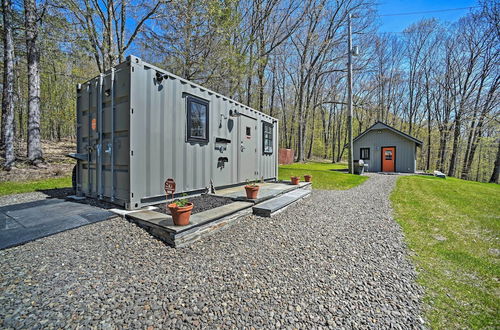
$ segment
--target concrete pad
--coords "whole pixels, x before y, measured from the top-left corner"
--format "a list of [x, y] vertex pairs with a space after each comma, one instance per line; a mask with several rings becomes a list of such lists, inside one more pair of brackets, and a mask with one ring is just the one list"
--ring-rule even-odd
[[[124, 217], [129, 214], [135, 212], [139, 212], [136, 210], [131, 210], [133, 211], [121, 209], [117, 208], [113, 208], [108, 210], [120, 216]], [[147, 206], [141, 209], [142, 210], [155, 210], [159, 208], [152, 206], [151, 206]]]
[[105, 220], [113, 216], [113, 213], [90, 205], [72, 202], [59, 199], [48, 199], [37, 201], [0, 207], [0, 249], [16, 246], [40, 238], [55, 234], [60, 232], [96, 222]]
[[234, 187], [223, 189], [217, 191], [216, 195], [232, 198], [233, 200], [242, 201], [252, 202], [257, 204], [274, 197], [287, 192], [306, 187], [312, 184], [309, 182], [300, 182], [299, 185], [292, 185], [289, 183], [284, 183], [281, 182], [277, 183], [260, 183], [258, 184], [260, 188], [259, 191], [258, 198], [254, 200], [246, 198], [246, 193], [243, 185], [241, 186]]
[[267, 201], [259, 204], [253, 207], [253, 214], [266, 217], [270, 217], [273, 213], [283, 208], [296, 201], [309, 195], [312, 191], [303, 189], [298, 189], [289, 192], [277, 197]]
[[243, 209], [251, 207], [254, 203], [244, 202], [235, 202], [202, 212], [194, 214], [190, 217], [190, 223], [185, 226], [175, 226], [171, 216], [163, 213], [150, 210], [144, 210], [131, 212], [125, 216], [133, 220], [149, 223], [171, 233], [180, 233], [188, 230], [194, 227], [200, 226], [215, 220], [239, 211]]

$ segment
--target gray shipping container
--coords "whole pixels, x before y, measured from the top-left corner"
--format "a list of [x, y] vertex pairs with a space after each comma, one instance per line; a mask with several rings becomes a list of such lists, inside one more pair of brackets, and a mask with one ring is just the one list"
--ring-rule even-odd
[[77, 153], [72, 156], [77, 159], [77, 195], [103, 199], [132, 210], [165, 200], [164, 183], [167, 178], [173, 178], [176, 183], [176, 195], [183, 193], [199, 193], [205, 191], [212, 181], [215, 187], [229, 186], [257, 179], [273, 180], [277, 178], [277, 147], [278, 123], [276, 119], [147, 63], [136, 57], [130, 55], [125, 62], [79, 86], [77, 90]]

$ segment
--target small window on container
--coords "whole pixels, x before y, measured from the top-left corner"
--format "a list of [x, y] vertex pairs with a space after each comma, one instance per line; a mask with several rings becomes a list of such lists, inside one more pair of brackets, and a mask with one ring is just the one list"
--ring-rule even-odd
[[251, 136], [251, 127], [246, 127], [246, 136], [249, 137]]
[[273, 124], [267, 123], [268, 122], [263, 122], [263, 154], [272, 154], [273, 152]]
[[361, 148], [360, 151], [360, 159], [365, 160], [369, 160], [370, 158], [370, 149], [368, 148]]
[[187, 96], [187, 141], [204, 142], [209, 142], [209, 102], [192, 96]]

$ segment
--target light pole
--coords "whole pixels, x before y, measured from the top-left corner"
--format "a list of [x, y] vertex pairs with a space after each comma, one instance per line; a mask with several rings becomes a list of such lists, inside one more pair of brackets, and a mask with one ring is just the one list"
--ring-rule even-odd
[[352, 90], [352, 56], [358, 56], [358, 47], [352, 47], [352, 42], [351, 19], [351, 14], [349, 13], [347, 18], [348, 22], [348, 63], [347, 78], [348, 84], [347, 88], [348, 90], [348, 103], [347, 101], [348, 109], [347, 125], [348, 127], [348, 170], [350, 174], [353, 174], [353, 152], [352, 119], [353, 113]]

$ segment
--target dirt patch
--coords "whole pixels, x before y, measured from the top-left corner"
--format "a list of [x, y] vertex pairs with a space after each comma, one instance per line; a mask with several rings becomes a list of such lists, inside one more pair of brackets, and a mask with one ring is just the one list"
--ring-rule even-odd
[[[192, 214], [199, 213], [211, 209], [229, 204], [233, 202], [230, 198], [205, 194], [196, 197], [188, 198], [188, 200], [194, 204]], [[153, 205], [159, 208], [157, 211], [166, 214], [171, 215], [170, 210], [166, 206], [166, 202], [161, 204]]]
[[[13, 168], [9, 171], [0, 170], [0, 182], [11, 181], [28, 181], [39, 180], [48, 178], [63, 177], [70, 176], [76, 161], [66, 156], [69, 153], [75, 152], [76, 148], [76, 144], [73, 140], [53, 141], [44, 141], [42, 143], [43, 156], [46, 162], [37, 167], [28, 164], [26, 154], [26, 141], [19, 141], [16, 145], [16, 156], [17, 160]], [[3, 159], [0, 159], [0, 165], [3, 165]]]

